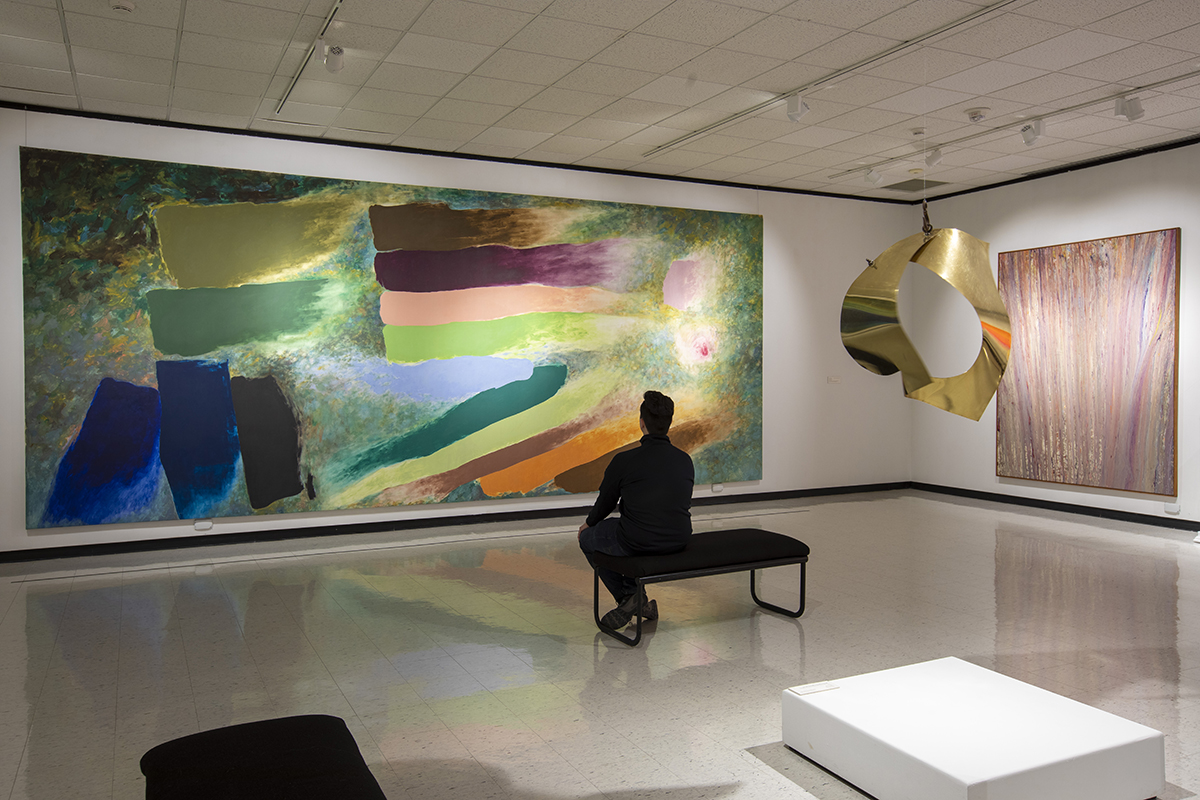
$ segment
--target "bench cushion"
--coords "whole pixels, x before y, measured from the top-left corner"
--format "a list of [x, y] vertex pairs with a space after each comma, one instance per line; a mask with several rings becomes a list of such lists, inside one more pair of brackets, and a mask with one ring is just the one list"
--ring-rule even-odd
[[596, 553], [592, 555], [597, 565], [633, 578], [637, 578], [718, 568], [729, 568], [732, 572], [741, 564], [752, 564], [776, 560], [783, 560], [797, 563], [807, 558], [810, 551], [807, 544], [783, 534], [757, 529], [736, 529], [693, 534], [684, 550], [673, 554], [656, 554], [619, 557]]

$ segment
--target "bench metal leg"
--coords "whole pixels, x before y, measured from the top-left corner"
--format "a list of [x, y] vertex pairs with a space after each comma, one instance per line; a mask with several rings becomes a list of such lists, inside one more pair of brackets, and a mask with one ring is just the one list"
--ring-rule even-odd
[[785, 615], [794, 618], [798, 618], [803, 614], [805, 607], [805, 590], [806, 562], [800, 562], [799, 603], [799, 610], [793, 611], [768, 603], [759, 598], [756, 592], [755, 574], [757, 570], [750, 569], [750, 589], [753, 600], [759, 606]]
[[637, 622], [635, 636], [629, 637], [620, 632], [606, 626], [601, 621], [601, 616], [599, 612], [599, 588], [600, 582], [598, 570], [594, 568], [593, 605], [594, 619], [597, 626], [601, 631], [621, 641], [630, 646], [635, 646], [639, 643], [642, 636], [642, 617], [643, 613], [642, 600], [644, 596], [644, 588], [641, 581], [637, 579], [637, 603], [635, 610], [635, 615]]

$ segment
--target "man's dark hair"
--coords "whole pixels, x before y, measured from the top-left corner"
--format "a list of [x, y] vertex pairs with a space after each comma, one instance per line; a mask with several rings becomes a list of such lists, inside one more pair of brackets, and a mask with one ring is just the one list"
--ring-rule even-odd
[[640, 407], [640, 417], [644, 422], [648, 433], [656, 435], [666, 435], [673, 420], [674, 404], [671, 398], [659, 392], [651, 390], [645, 392], [643, 402]]

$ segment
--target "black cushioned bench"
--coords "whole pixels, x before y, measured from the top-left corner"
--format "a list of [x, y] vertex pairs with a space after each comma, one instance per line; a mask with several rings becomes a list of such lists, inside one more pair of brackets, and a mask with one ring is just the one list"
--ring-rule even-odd
[[339, 800], [387, 800], [363, 758], [353, 736], [341, 718], [327, 715], [304, 715], [240, 724], [196, 733], [155, 746], [143, 755], [139, 765], [146, 778], [146, 800], [314, 800], [333, 797]]
[[[597, 553], [592, 556], [597, 567], [604, 567], [635, 580], [638, 585], [638, 603], [635, 613], [637, 621], [636, 635], [632, 638], [602, 624], [599, 609], [599, 573], [594, 569], [594, 618], [600, 630], [632, 646], [639, 644], [642, 633], [642, 591], [647, 584], [743, 571], [750, 571], [750, 594], [758, 606], [795, 618], [803, 614], [805, 603], [805, 572], [810, 550], [805, 543], [785, 535], [758, 529], [736, 529], [692, 534], [684, 551], [666, 555], [641, 555], [620, 557]], [[756, 595], [755, 570], [794, 564], [800, 564], [799, 607], [794, 611], [765, 602]]]

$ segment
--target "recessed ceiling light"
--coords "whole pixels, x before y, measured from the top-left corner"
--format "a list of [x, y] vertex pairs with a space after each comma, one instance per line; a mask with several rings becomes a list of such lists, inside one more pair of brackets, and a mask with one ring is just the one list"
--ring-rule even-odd
[[965, 112], [970, 122], [977, 124], [985, 119], [991, 108], [985, 107], [976, 107], [965, 110]]
[[110, 6], [113, 11], [127, 13], [132, 13], [136, 10], [136, 6], [133, 0], [110, 0]]

